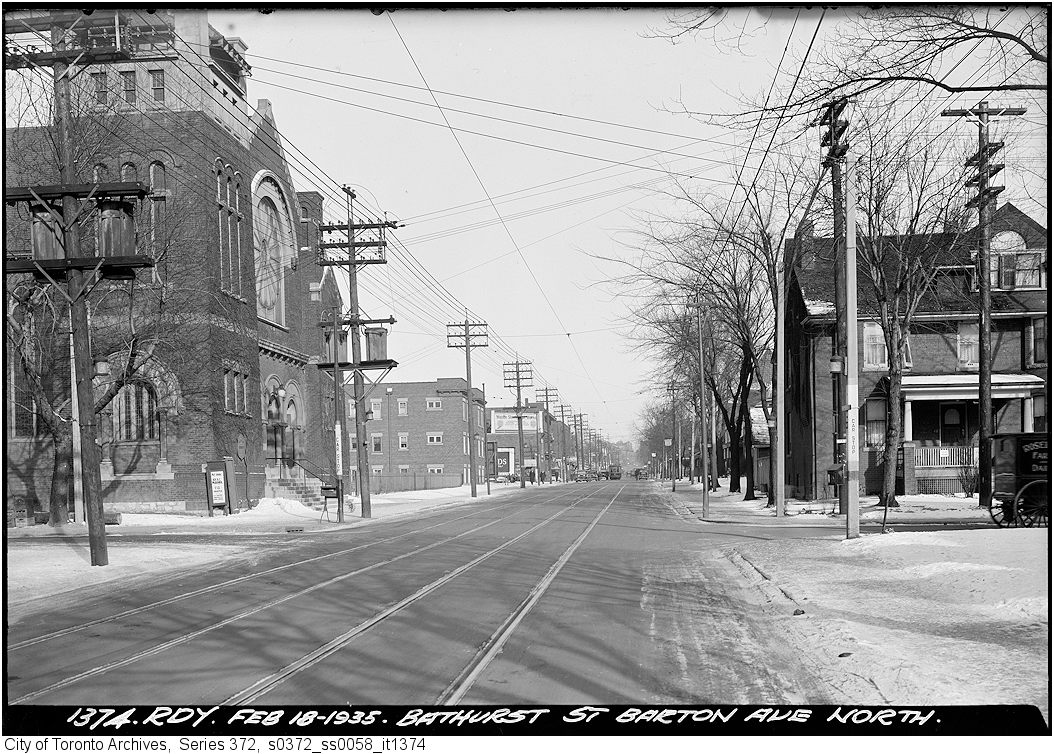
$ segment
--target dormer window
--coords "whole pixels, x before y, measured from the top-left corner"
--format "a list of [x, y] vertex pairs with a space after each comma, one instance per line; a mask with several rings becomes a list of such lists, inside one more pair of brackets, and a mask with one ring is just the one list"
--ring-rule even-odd
[[1041, 250], [1026, 248], [1025, 241], [1021, 235], [1013, 231], [1004, 231], [994, 235], [991, 241], [990, 276], [992, 288], [1006, 290], [1025, 289], [1044, 289], [1043, 254]]

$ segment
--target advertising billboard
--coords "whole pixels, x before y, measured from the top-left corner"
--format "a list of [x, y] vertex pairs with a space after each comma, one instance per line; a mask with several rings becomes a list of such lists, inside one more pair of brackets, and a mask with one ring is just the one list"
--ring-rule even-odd
[[[515, 411], [494, 411], [492, 414], [492, 432], [517, 432], [518, 428], [517, 421], [517, 415]], [[523, 413], [523, 430], [526, 432], [534, 432], [538, 429], [539, 423], [539, 413]]]

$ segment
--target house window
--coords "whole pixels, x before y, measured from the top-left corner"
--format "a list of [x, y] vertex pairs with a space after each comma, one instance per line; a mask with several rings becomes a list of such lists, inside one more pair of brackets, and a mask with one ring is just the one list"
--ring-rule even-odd
[[401, 475], [408, 475], [410, 469], [409, 465], [398, 465], [398, 473]]
[[427, 465], [427, 474], [444, 474], [444, 465]]
[[990, 278], [993, 287], [1001, 289], [1036, 288], [1043, 288], [1043, 252], [1027, 249], [1024, 237], [1013, 231], [1004, 231], [994, 235], [991, 240]]
[[443, 445], [443, 432], [431, 432], [427, 434], [427, 445]]
[[1045, 404], [1045, 395], [1041, 394], [1037, 394], [1033, 396], [1033, 431], [1042, 433], [1048, 430]]
[[477, 406], [476, 427], [481, 429], [484, 425], [484, 413], [482, 407]]
[[408, 450], [409, 437], [408, 433], [402, 432], [398, 434], [398, 448], [400, 451], [404, 451]]
[[382, 399], [371, 399], [370, 404], [370, 410], [373, 415], [373, 420], [378, 420], [382, 418]]
[[127, 104], [136, 104], [136, 71], [125, 71], [121, 73], [123, 85], [124, 99]]
[[463, 455], [469, 455], [469, 438], [467, 433], [463, 433]]
[[402, 398], [397, 400], [397, 412], [398, 416], [408, 416], [408, 399]]
[[437, 398], [427, 398], [426, 401], [426, 410], [442, 410], [442, 400]]
[[165, 99], [165, 83], [164, 70], [150, 70], [149, 72], [151, 79], [151, 85], [154, 102], [164, 103]]
[[885, 444], [886, 422], [886, 406], [884, 400], [871, 399], [866, 401], [864, 410], [865, 414], [864, 420], [865, 434], [865, 447], [872, 448], [883, 448]]
[[887, 365], [887, 351], [885, 339], [881, 326], [874, 322], [865, 322], [863, 326], [864, 356], [864, 369], [885, 369]]
[[383, 433], [371, 433], [371, 442], [372, 452], [377, 453], [382, 452], [382, 445]]
[[371, 468], [372, 474], [375, 476], [380, 476], [383, 472], [383, 465], [373, 465]]
[[958, 328], [958, 359], [960, 366], [971, 367], [977, 366], [979, 362], [979, 346], [978, 327], [977, 323], [964, 322], [960, 322]]
[[1047, 321], [1045, 317], [1036, 317], [1031, 320], [1031, 358], [1030, 360], [1032, 364], [1047, 364], [1046, 325]]
[[157, 439], [156, 398], [153, 390], [147, 383], [135, 382], [123, 386], [114, 400], [115, 412], [115, 441], [136, 441]]
[[105, 105], [108, 100], [108, 90], [107, 92], [108, 82], [106, 72], [91, 73], [94, 90], [95, 100], [97, 104]]
[[468, 421], [468, 404], [467, 400], [463, 398], [462, 401], [462, 409], [463, 407], [462, 415], [463, 421]]

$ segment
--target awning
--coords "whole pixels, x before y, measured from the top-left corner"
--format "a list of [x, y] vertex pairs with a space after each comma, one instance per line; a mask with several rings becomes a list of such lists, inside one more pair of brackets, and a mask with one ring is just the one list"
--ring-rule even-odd
[[[977, 374], [945, 374], [943, 375], [904, 375], [902, 382], [902, 394], [906, 400], [977, 400], [979, 393], [979, 378]], [[1002, 399], [1030, 397], [1033, 393], [1044, 389], [1044, 381], [1039, 376], [1023, 373], [993, 374], [991, 379], [992, 385], [991, 393], [993, 398]]]

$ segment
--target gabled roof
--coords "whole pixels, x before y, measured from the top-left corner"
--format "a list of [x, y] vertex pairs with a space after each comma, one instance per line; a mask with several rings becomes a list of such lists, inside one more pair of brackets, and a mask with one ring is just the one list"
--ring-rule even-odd
[[[808, 315], [821, 319], [833, 318], [835, 314], [835, 247], [832, 237], [819, 237], [807, 242], [810, 253], [805, 263], [795, 267], [791, 276], [797, 281]], [[894, 236], [884, 237], [890, 243], [917, 254], [932, 254], [934, 263], [945, 270], [946, 281], [962, 275], [962, 287], [966, 287], [967, 276], [974, 267], [973, 254], [977, 247], [977, 226], [963, 233], [944, 233], [922, 234], [912, 237]], [[1017, 231], [1025, 238], [1026, 248], [1047, 248], [1047, 235], [1043, 227], [1012, 204], [1007, 202], [995, 212], [991, 224], [991, 234], [1009, 229]], [[968, 292], [950, 295], [947, 288], [937, 286], [928, 293], [919, 312], [976, 311], [976, 296]], [[1000, 311], [1028, 310], [1035, 309], [1038, 301], [1046, 299], [1045, 291], [1031, 294], [1008, 291], [993, 291], [992, 299], [993, 309]], [[862, 317], [877, 309], [875, 294], [866, 273], [858, 263], [858, 311]]]

